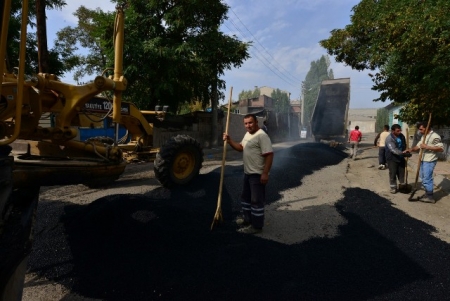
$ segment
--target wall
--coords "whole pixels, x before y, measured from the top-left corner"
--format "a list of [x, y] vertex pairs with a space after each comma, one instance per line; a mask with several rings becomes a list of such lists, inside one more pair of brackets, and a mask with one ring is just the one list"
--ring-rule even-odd
[[273, 110], [274, 104], [274, 100], [270, 97], [265, 95], [261, 95], [260, 97], [254, 98], [241, 99], [239, 102], [238, 107], [240, 114], [244, 114], [244, 115], [250, 112], [261, 111], [259, 110], [265, 109], [269, 111]]
[[[241, 141], [246, 132], [243, 121], [243, 118], [245, 114], [237, 114], [231, 113], [230, 116], [229, 126], [228, 129], [228, 133], [233, 140], [239, 142]], [[261, 117], [257, 117], [258, 121], [258, 124], [262, 125], [263, 124], [264, 118]], [[226, 115], [224, 119], [223, 117], [223, 129], [225, 129], [226, 119]]]
[[[208, 112], [194, 112], [198, 121], [189, 126], [185, 126], [185, 128], [181, 130], [177, 130], [169, 128], [160, 128], [154, 127], [153, 138], [153, 147], [160, 147], [171, 137], [176, 135], [185, 134], [190, 136], [198, 141], [202, 147], [206, 148], [210, 148], [212, 120], [212, 114]], [[218, 137], [219, 145], [221, 145], [223, 130], [224, 132], [224, 127], [222, 123], [227, 117], [220, 116], [218, 119], [217, 129], [218, 127]]]
[[[154, 128], [154, 146], [159, 147], [172, 136], [180, 134], [186, 134], [196, 139], [205, 148], [211, 148], [210, 142], [211, 134], [211, 113], [201, 112], [198, 119], [198, 125], [194, 124], [190, 127], [179, 131], [175, 131], [168, 129]], [[295, 114], [291, 114], [289, 118], [287, 118], [287, 114], [279, 114], [278, 119], [278, 126], [275, 117], [275, 113], [270, 112], [268, 119], [268, 125], [269, 135], [273, 143], [295, 139], [299, 139], [299, 130], [298, 126], [299, 122], [299, 117]], [[243, 123], [244, 114], [240, 114], [230, 113], [228, 129], [228, 133], [234, 141], [240, 142], [245, 134], [246, 130]], [[221, 147], [222, 135], [225, 130], [227, 117], [226, 112], [224, 117], [218, 120], [218, 143]], [[264, 118], [262, 117], [257, 117], [259, 126], [263, 124]], [[288, 119], [290, 123], [290, 137], [289, 135]]]
[[360, 130], [363, 134], [366, 133], [372, 133], [376, 132], [375, 129], [375, 122], [374, 120], [366, 121], [351, 120], [351, 122], [349, 126], [348, 125], [348, 130], [349, 132], [354, 129], [356, 125], [358, 125], [360, 129]]

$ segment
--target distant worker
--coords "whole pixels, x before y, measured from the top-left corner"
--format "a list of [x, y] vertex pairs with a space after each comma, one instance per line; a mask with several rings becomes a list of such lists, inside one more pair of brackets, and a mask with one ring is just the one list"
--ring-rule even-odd
[[421, 163], [420, 168], [420, 177], [422, 181], [422, 185], [425, 190], [425, 194], [419, 198], [420, 201], [430, 203], [436, 203], [433, 195], [434, 185], [433, 177], [434, 169], [437, 163], [438, 157], [436, 153], [443, 152], [443, 144], [440, 135], [434, 132], [430, 127], [427, 133], [425, 133], [426, 129], [425, 123], [418, 123], [418, 129], [422, 135], [426, 135], [424, 142], [420, 141], [413, 147], [408, 151], [417, 151], [421, 148], [423, 150]]
[[263, 126], [260, 128], [265, 132], [266, 132], [267, 135], [268, 133], [268, 129], [266, 120], [263, 121]]
[[254, 114], [248, 114], [244, 116], [244, 125], [247, 132], [240, 143], [233, 141], [230, 136], [225, 133], [223, 135], [223, 140], [227, 142], [233, 149], [243, 153], [244, 173], [243, 189], [241, 195], [241, 204], [243, 213], [243, 217], [236, 220], [236, 224], [246, 227], [238, 229], [238, 232], [249, 234], [255, 234], [261, 232], [264, 224], [265, 187], [269, 179], [269, 174], [272, 164], [274, 155], [270, 138], [263, 130], [259, 128], [257, 119]]
[[400, 186], [405, 186], [405, 172], [406, 162], [405, 157], [409, 157], [411, 156], [410, 152], [405, 149], [407, 149], [405, 136], [401, 132], [401, 127], [398, 123], [391, 126], [391, 133], [387, 137], [385, 141], [386, 160], [389, 170], [389, 176], [390, 192], [394, 194], [398, 191], [397, 184], [397, 178]]
[[357, 152], [358, 150], [358, 146], [362, 139], [362, 134], [359, 130], [359, 126], [355, 126], [355, 129], [350, 132], [349, 138], [348, 142], [349, 142], [351, 147], [350, 152], [350, 158], [356, 159]]
[[388, 135], [389, 137], [389, 125], [384, 125], [383, 129], [384, 130], [376, 135], [374, 142], [374, 146], [378, 146], [378, 157], [379, 165], [378, 169], [384, 170], [386, 167], [385, 143], [385, 141]]

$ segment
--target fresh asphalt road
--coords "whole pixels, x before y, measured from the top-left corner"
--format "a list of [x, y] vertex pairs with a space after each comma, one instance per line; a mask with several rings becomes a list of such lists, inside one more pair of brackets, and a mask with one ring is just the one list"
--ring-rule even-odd
[[[26, 284], [24, 300], [36, 300], [40, 290], [48, 289], [47, 300], [450, 300], [450, 246], [432, 235], [434, 228], [405, 214], [384, 197], [361, 187], [349, 187], [344, 175], [347, 165], [347, 154], [323, 144], [304, 143], [277, 150], [268, 188], [267, 201], [269, 207], [282, 202], [311, 204], [300, 210], [285, 211], [287, 218], [304, 221], [305, 229], [286, 227], [281, 234], [288, 236], [307, 230], [308, 225], [329, 225], [329, 216], [320, 213], [332, 209], [339, 220], [333, 235], [316, 235], [292, 244], [261, 237], [237, 233], [234, 221], [238, 213], [238, 200], [242, 176], [242, 166], [239, 159], [233, 159], [226, 168], [222, 202], [224, 221], [211, 231], [210, 227], [216, 208], [220, 175], [220, 162], [205, 161], [206, 169], [190, 186], [170, 191], [160, 187], [146, 172], [150, 164], [133, 167], [123, 178], [107, 189], [93, 190], [78, 186], [44, 188], [40, 201], [34, 246], [29, 265], [29, 274], [55, 286], [62, 286], [65, 290], [64, 295], [58, 295], [50, 289], [30, 280]], [[331, 181], [343, 191], [334, 193], [328, 191]], [[307, 191], [315, 191], [317, 198], [303, 198]], [[329, 193], [329, 203], [314, 203], [319, 199], [326, 199]], [[307, 180], [315, 176], [313, 183]]]

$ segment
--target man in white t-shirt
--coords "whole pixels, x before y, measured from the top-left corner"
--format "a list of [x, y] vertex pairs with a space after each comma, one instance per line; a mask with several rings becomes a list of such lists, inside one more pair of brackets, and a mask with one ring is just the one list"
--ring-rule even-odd
[[387, 164], [385, 152], [385, 143], [386, 139], [389, 135], [389, 125], [384, 125], [383, 130], [382, 132], [378, 133], [374, 141], [374, 145], [379, 147], [379, 151], [378, 158], [379, 162], [379, 166], [378, 169], [385, 169]]
[[425, 189], [425, 194], [419, 198], [421, 202], [431, 203], [435, 203], [435, 200], [433, 196], [434, 185], [433, 180], [434, 169], [438, 160], [437, 152], [443, 152], [443, 144], [440, 135], [434, 132], [430, 127], [426, 133], [426, 123], [418, 123], [418, 129], [422, 135], [426, 135], [424, 140], [420, 140], [417, 144], [408, 151], [416, 151], [421, 149], [423, 150], [421, 163], [420, 168], [420, 177], [422, 180], [422, 185]]
[[269, 174], [272, 164], [274, 155], [270, 138], [263, 130], [259, 128], [257, 119], [254, 114], [248, 114], [244, 116], [244, 125], [247, 132], [240, 143], [232, 140], [230, 136], [225, 133], [223, 135], [223, 140], [227, 142], [233, 149], [243, 153], [244, 173], [243, 189], [241, 196], [241, 204], [244, 216], [236, 221], [239, 225], [246, 226], [237, 230], [242, 233], [253, 234], [261, 232], [264, 224], [265, 187], [269, 179]]

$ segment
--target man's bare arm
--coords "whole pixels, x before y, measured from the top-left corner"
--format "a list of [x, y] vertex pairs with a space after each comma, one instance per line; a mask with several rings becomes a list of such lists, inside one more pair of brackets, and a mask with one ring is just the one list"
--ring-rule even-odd
[[272, 153], [271, 153], [264, 156], [264, 167], [263, 171], [261, 175], [261, 179], [260, 180], [262, 184], [266, 184], [267, 183], [269, 178], [269, 174], [273, 161], [274, 154]]

